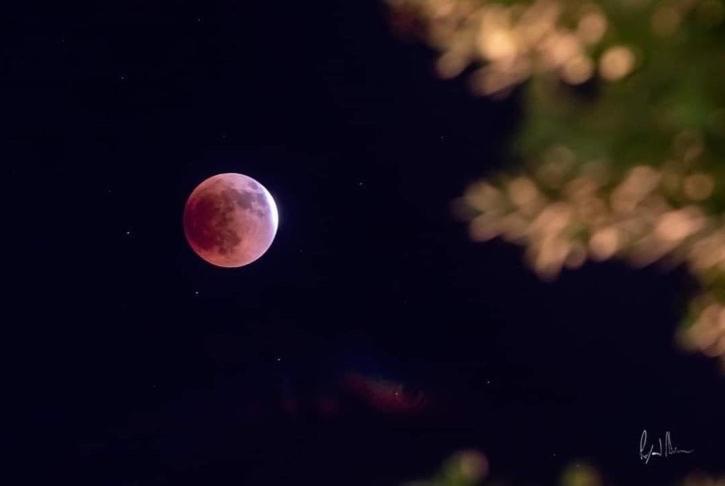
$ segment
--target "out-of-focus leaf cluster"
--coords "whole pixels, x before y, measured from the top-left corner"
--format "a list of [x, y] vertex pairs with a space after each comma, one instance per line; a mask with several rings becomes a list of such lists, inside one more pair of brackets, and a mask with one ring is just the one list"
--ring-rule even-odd
[[[406, 483], [402, 486], [506, 486], [518, 484], [514, 481], [497, 478], [495, 474], [490, 474], [488, 462], [485, 455], [481, 452], [469, 450], [456, 453], [446, 461], [437, 473], [430, 479]], [[562, 470], [556, 483], [560, 486], [602, 486], [609, 483], [598, 468], [584, 461], [576, 461], [571, 463]], [[686, 475], [682, 480], [669, 483], [673, 486], [725, 486], [725, 477], [716, 477], [698, 470]]]
[[543, 278], [555, 278], [563, 267], [576, 268], [589, 259], [623, 258], [638, 266], [664, 259], [687, 265], [702, 284], [702, 294], [693, 298], [679, 341], [685, 346], [725, 360], [725, 3], [721, 0], [388, 0], [398, 24], [420, 36], [439, 52], [436, 68], [441, 77], [469, 76], [474, 93], [489, 96], [504, 96], [517, 86], [525, 102], [521, 130], [509, 154], [517, 170], [494, 175], [471, 186], [456, 204], [457, 213], [470, 221], [472, 238], [479, 240], [500, 237], [525, 247], [528, 262]]
[[483, 453], [473, 450], [467, 450], [458, 452], [448, 459], [436, 474], [435, 476], [427, 480], [416, 481], [404, 484], [404, 486], [476, 486], [482, 484], [482, 481], [488, 476], [489, 470], [489, 466], [487, 458]]

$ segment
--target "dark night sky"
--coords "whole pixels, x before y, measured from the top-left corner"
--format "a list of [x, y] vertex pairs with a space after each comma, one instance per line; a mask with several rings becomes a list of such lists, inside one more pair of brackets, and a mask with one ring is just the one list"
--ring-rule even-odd
[[[695, 468], [722, 472], [725, 395], [715, 362], [678, 352], [671, 343], [686, 295], [695, 288], [683, 272], [652, 268], [635, 272], [620, 264], [589, 265], [550, 284], [541, 283], [522, 263], [521, 250], [498, 242], [474, 244], [450, 214], [449, 203], [469, 183], [501, 166], [521, 110], [516, 98], [497, 102], [472, 98], [464, 82], [439, 82], [431, 72], [431, 52], [393, 36], [377, 2], [250, 2], [213, 0], [206, 2], [102, 2], [88, 9], [57, 3], [9, 14], [2, 68], [2, 103], [7, 116], [2, 135], [6, 254], [5, 277], [12, 380], [32, 425], [25, 427], [17, 447], [34, 454], [29, 472], [96, 485], [219, 485], [336, 484], [386, 486], [430, 474], [449, 453], [471, 446], [487, 452], [495, 476], [549, 485], [568, 462], [587, 458], [618, 484], [661, 484]], [[180, 216], [186, 196], [204, 177], [227, 171], [246, 173], [264, 183], [277, 199], [282, 223], [271, 251], [254, 265], [233, 272], [212, 268], [194, 255], [184, 241]], [[339, 387], [339, 376], [349, 370], [394, 380], [430, 397], [429, 407], [419, 414], [385, 414]], [[638, 459], [638, 440], [643, 427], [655, 435], [671, 429], [678, 445], [695, 449], [695, 454], [643, 466]], [[321, 396], [335, 396], [340, 408], [334, 416], [319, 414], [314, 405]], [[297, 415], [284, 412], [285, 398], [301, 404]]]

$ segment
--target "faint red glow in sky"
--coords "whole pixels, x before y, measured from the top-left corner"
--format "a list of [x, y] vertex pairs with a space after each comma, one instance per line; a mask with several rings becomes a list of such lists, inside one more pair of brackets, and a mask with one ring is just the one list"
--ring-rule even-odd
[[427, 407], [429, 400], [422, 391], [410, 391], [403, 383], [371, 377], [358, 373], [351, 372], [344, 375], [341, 381], [341, 387], [366, 403], [372, 408], [382, 413], [397, 414], [407, 414], [421, 412]]

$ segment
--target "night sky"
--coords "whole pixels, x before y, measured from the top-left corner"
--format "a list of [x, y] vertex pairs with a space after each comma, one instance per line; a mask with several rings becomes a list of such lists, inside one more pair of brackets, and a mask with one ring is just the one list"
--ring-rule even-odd
[[[543, 284], [523, 263], [521, 249], [499, 242], [472, 243], [464, 224], [453, 219], [450, 204], [471, 182], [503, 166], [523, 108], [517, 95], [498, 101], [473, 98], [464, 80], [440, 81], [432, 71], [433, 53], [392, 33], [383, 5], [373, 1], [254, 2], [212, 0], [205, 2], [104, 2], [81, 8], [60, 2], [8, 13], [2, 65], [4, 225], [4, 293], [10, 380], [28, 421], [15, 448], [31, 453], [26, 484], [161, 485], [392, 485], [430, 475], [456, 449], [476, 448], [487, 454], [493, 476], [524, 484], [552, 484], [568, 463], [586, 459], [615, 484], [663, 484], [697, 468], [723, 473], [725, 391], [716, 362], [679, 351], [672, 342], [687, 297], [696, 287], [684, 271], [657, 266], [634, 272], [622, 263], [592, 264]], [[219, 172], [240, 172], [261, 181], [277, 199], [281, 225], [270, 251], [253, 265], [235, 270], [215, 268], [198, 258], [186, 244], [181, 223], [185, 199], [199, 182]], [[671, 430], [676, 445], [696, 452], [642, 464], [637, 450], [642, 429], [657, 437]], [[383, 407], [369, 396], [376, 383], [399, 383], [404, 393]], [[344, 384], [351, 375], [368, 381], [367, 393]]]

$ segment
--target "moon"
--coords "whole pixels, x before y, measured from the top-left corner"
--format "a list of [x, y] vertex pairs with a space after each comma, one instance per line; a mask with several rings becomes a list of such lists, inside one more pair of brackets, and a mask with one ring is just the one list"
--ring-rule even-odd
[[272, 196], [265, 187], [253, 178], [237, 173], [225, 173], [210, 177], [196, 187], [186, 201], [183, 218], [183, 225], [186, 238], [193, 251], [206, 262], [219, 267], [236, 268], [250, 264], [260, 258], [271, 246], [277, 231], [279, 218], [276, 204]]

